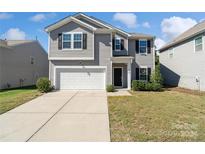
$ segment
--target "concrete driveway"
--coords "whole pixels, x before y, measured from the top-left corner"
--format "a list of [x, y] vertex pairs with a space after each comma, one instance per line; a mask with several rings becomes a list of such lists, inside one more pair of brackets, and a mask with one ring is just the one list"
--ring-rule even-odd
[[58, 91], [56, 92], [52, 92], [39, 97], [8, 112], [4, 114], [0, 115], [0, 141], [110, 141], [109, 123], [107, 101], [106, 91]]

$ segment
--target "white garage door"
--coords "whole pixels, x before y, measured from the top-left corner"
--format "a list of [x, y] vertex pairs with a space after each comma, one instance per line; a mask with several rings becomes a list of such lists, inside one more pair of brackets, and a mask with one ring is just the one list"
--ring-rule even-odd
[[59, 69], [57, 76], [57, 85], [56, 84], [57, 89], [96, 89], [105, 89], [105, 69], [87, 68], [75, 68], [71, 69]]

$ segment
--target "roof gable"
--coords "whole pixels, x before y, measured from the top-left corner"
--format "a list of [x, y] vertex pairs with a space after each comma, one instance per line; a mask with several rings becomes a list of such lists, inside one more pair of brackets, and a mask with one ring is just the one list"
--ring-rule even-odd
[[204, 32], [205, 32], [205, 21], [202, 22], [197, 24], [180, 35], [174, 39], [170, 42], [168, 43], [160, 49], [159, 50], [161, 51], [166, 50], [166, 49], [174, 46], [184, 41], [188, 40], [188, 39], [198, 35]]
[[53, 24], [46, 27], [45, 30], [47, 32], [49, 32], [58, 28], [70, 22], [74, 22], [83, 26], [93, 31], [95, 31], [97, 28], [94, 27], [76, 18], [72, 16], [68, 16], [70, 17], [67, 17]]
[[122, 30], [107, 23], [105, 23], [105, 22], [98, 19], [97, 18], [88, 16], [82, 13], [76, 13], [78, 14], [74, 15], [75, 18], [79, 18], [82, 17], [94, 23], [99, 26], [101, 26], [105, 28], [114, 30], [114, 31], [122, 34], [128, 36], [132, 36], [130, 34]]

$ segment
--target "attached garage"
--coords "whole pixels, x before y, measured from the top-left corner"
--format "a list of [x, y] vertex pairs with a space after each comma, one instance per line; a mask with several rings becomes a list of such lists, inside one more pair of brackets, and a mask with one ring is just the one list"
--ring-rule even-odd
[[98, 67], [100, 66], [93, 67], [89, 66], [77, 67], [64, 67], [60, 66], [62, 67], [56, 67], [55, 70], [55, 85], [56, 89], [67, 90], [75, 90], [73, 89], [80, 90], [87, 90], [96, 89], [102, 90], [100, 89], [105, 89], [105, 77], [106, 71], [105, 67]]

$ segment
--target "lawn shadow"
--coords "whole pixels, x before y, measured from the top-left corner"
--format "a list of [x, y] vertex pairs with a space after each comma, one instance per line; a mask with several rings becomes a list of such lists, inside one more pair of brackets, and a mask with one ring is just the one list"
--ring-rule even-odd
[[13, 90], [35, 90], [36, 88], [36, 86], [34, 85], [30, 86], [26, 86], [22, 87], [12, 88], [4, 89], [0, 90], [0, 92], [5, 92]]

